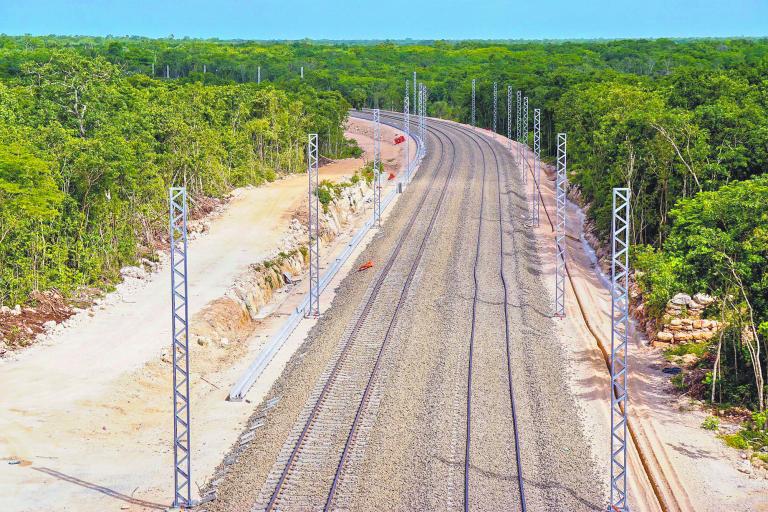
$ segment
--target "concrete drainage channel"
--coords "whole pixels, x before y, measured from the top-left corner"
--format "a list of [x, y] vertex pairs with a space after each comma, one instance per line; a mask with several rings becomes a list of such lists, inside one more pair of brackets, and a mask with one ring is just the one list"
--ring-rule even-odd
[[[286, 320], [280, 329], [268, 342], [253, 362], [231, 389], [228, 397], [229, 401], [241, 401], [281, 348], [300, 323], [309, 304], [309, 294], [307, 293], [301, 302]], [[320, 278], [319, 283], [320, 292], [322, 293], [354, 251], [373, 225], [373, 220], [369, 219], [357, 232], [342, 253], [334, 261]], [[417, 145], [416, 158], [411, 162], [407, 172], [403, 174], [412, 176], [417, 170], [425, 154], [423, 141], [416, 134], [411, 135]], [[402, 179], [395, 188], [381, 201], [382, 210], [386, 210], [399, 192], [402, 191]], [[382, 119], [381, 123], [400, 130], [393, 120]], [[352, 116], [368, 119], [353, 111]]]

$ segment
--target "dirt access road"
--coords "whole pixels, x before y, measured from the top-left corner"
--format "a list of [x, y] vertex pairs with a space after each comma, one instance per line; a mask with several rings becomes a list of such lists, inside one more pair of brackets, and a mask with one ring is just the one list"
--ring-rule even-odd
[[[0, 460], [0, 510], [9, 511], [69, 510], [76, 511], [140, 510], [165, 509], [172, 499], [170, 368], [160, 357], [169, 345], [169, 272], [162, 270], [143, 281], [123, 284], [101, 304], [43, 343], [0, 363]], [[306, 177], [298, 174], [257, 188], [238, 189], [222, 215], [212, 221], [209, 233], [190, 243], [190, 316], [224, 294], [233, 281], [247, 266], [277, 252], [294, 213], [306, 200]], [[208, 353], [193, 345], [193, 444], [195, 478], [201, 485], [229, 447], [255, 406], [247, 402], [224, 402], [227, 391], [248, 364], [276, 322], [272, 322], [246, 342], [221, 350], [214, 362]], [[402, 160], [402, 147], [391, 144], [396, 130], [384, 127], [382, 149], [384, 164], [396, 170]], [[321, 179], [335, 179], [350, 175], [362, 166], [364, 159], [349, 159], [322, 167]], [[371, 159], [372, 142], [366, 122], [351, 119], [347, 135], [356, 138], [366, 152], [365, 159]], [[4, 461], [21, 461], [17, 466]]]
[[[501, 145], [450, 123], [430, 120], [429, 150], [418, 176], [358, 261], [373, 260], [375, 272], [351, 274], [344, 280], [332, 304], [267, 397], [280, 401], [264, 413], [264, 424], [217, 485], [217, 500], [202, 506], [207, 512], [241, 510], [317, 510], [326, 506], [343, 510], [462, 510], [466, 504], [473, 510], [519, 510], [523, 499], [517, 485], [523, 480], [528, 510], [602, 510], [605, 504], [599, 461], [591, 449], [590, 433], [566, 376], [568, 369], [557, 321], [551, 318], [550, 297], [533, 243], [533, 233], [525, 226], [526, 202], [509, 154]], [[513, 392], [519, 437], [515, 435], [510, 388]]]

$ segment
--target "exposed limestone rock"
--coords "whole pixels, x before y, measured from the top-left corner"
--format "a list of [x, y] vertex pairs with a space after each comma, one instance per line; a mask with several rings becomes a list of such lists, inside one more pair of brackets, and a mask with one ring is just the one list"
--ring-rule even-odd
[[[251, 265], [247, 271], [240, 275], [222, 298], [212, 301], [192, 319], [190, 333], [200, 346], [210, 350], [216, 347], [224, 348], [243, 338], [250, 333], [258, 321], [269, 313], [264, 311], [279, 290], [293, 285], [308, 268], [307, 250], [306, 203], [303, 211], [297, 212], [297, 217], [291, 220], [288, 232], [272, 255], [260, 263]], [[365, 197], [370, 188], [364, 179], [346, 188], [320, 212], [320, 246], [331, 243], [351, 221], [353, 216], [363, 207]], [[218, 339], [218, 343], [211, 342]]]
[[715, 301], [709, 295], [698, 293], [692, 297], [684, 293], [677, 293], [667, 304], [661, 330], [655, 331], [654, 339], [659, 342], [666, 343], [670, 342], [677, 343], [683, 343], [691, 341], [703, 341], [712, 339], [719, 330], [723, 328], [722, 323], [716, 320], [702, 319], [701, 315], [706, 307]]

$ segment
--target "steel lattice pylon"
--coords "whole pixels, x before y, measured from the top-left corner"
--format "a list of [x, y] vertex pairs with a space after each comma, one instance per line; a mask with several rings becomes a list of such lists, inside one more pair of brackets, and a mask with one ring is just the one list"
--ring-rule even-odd
[[534, 110], [534, 165], [533, 190], [531, 210], [532, 226], [539, 227], [540, 217], [540, 169], [541, 165], [540, 160], [540, 122], [541, 112], [538, 108]]
[[627, 495], [627, 407], [628, 403], [627, 384], [627, 357], [629, 326], [629, 298], [628, 293], [630, 210], [630, 190], [626, 188], [614, 188], [612, 200], [612, 249], [611, 272], [612, 309], [611, 362], [611, 382], [612, 386], [611, 401], [611, 471], [610, 510], [624, 512], [629, 510]]
[[473, 128], [476, 126], [476, 80], [472, 78], [471, 101], [471, 124]]
[[410, 163], [409, 141], [410, 127], [409, 98], [408, 87], [408, 83], [406, 80], [406, 91], [404, 96], [403, 119], [403, 128], [406, 140], [406, 183], [410, 183], [411, 174]]
[[[523, 153], [522, 154], [523, 158], [527, 161], [527, 156], [526, 152], [528, 148], [527, 146], [528, 142], [528, 125], [529, 121], [528, 108], [528, 98], [527, 96], [523, 98], [521, 126], [521, 131], [522, 143], [521, 145]], [[522, 179], [524, 185], [527, 184], [527, 173], [524, 169], [528, 166], [523, 166], [523, 170]]]
[[[408, 99], [409, 97], [409, 82], [407, 78], [405, 81], [405, 95]], [[410, 105], [410, 100], [406, 103], [409, 105]], [[410, 108], [409, 106], [408, 112], [410, 113]]]
[[498, 91], [497, 82], [493, 82], [493, 118], [492, 125], [494, 134], [497, 132], [498, 104]]
[[519, 89], [516, 93], [516, 140], [518, 143], [518, 163], [521, 167], [521, 171], [524, 175], [524, 169], [522, 165], [522, 147], [520, 143], [521, 142], [522, 102], [522, 97], [521, 92]]
[[419, 110], [420, 117], [419, 118], [419, 129], [420, 137], [422, 140], [422, 144], [425, 150], [427, 149], [426, 132], [426, 112], [427, 90], [425, 85], [422, 83], [418, 85], [420, 85], [419, 97], [420, 99]]
[[507, 90], [507, 129], [508, 149], [511, 150], [512, 148], [512, 105], [511, 107], [512, 99], [512, 86], [508, 85]]
[[416, 112], [417, 104], [418, 104], [417, 99], [417, 75], [415, 70], [413, 73], [413, 103], [414, 113]]
[[380, 169], [380, 162], [381, 158], [380, 153], [380, 112], [378, 108], [373, 110], [374, 138], [374, 159], [373, 163], [374, 173], [374, 208], [373, 217], [374, 225], [381, 225], [381, 192]]
[[169, 194], [170, 200], [169, 220], [171, 263], [171, 278], [173, 390], [174, 422], [174, 507], [191, 506], [190, 404], [188, 328], [188, 294], [187, 221], [188, 215], [186, 187], [172, 187]]
[[567, 165], [567, 160], [566, 156], [567, 148], [567, 139], [565, 133], [558, 133], [557, 138], [557, 165], [556, 188], [556, 278], [555, 301], [555, 316], [560, 317], [565, 317], [565, 311], [564, 296], [565, 292], [566, 230], [566, 195], [567, 177], [566, 173]]
[[319, 256], [319, 245], [320, 241], [319, 230], [319, 193], [318, 136], [312, 132], [308, 137], [307, 153], [308, 171], [308, 187], [309, 217], [308, 221], [309, 233], [309, 282], [310, 286], [309, 303], [306, 313], [306, 317], [318, 317], [320, 313], [320, 298], [319, 275], [320, 271]]

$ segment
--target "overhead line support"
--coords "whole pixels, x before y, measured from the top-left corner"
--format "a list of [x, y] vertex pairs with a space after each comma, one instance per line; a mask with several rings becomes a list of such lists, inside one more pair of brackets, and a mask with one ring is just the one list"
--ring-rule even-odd
[[614, 188], [612, 199], [612, 230], [611, 291], [612, 300], [611, 315], [612, 324], [611, 343], [611, 444], [610, 511], [629, 512], [627, 492], [627, 435], [628, 377], [627, 360], [629, 325], [629, 268], [630, 190], [626, 188]]
[[493, 82], [493, 118], [492, 125], [494, 134], [497, 132], [498, 104], [498, 93], [497, 82]]
[[[528, 98], [527, 96], [523, 98], [522, 126], [522, 146], [523, 156], [527, 161], [527, 154], [526, 154], [528, 147], [528, 126], [529, 121], [528, 108]], [[525, 166], [523, 166], [523, 175], [522, 173], [523, 181], [522, 179], [524, 185], [527, 184], [527, 174], [525, 171]]]
[[380, 146], [381, 142], [380, 125], [380, 110], [377, 108], [373, 110], [374, 136], [374, 201], [373, 224], [381, 226], [381, 186], [380, 171], [381, 159]]
[[524, 176], [525, 170], [522, 161], [521, 129], [522, 115], [522, 95], [520, 89], [516, 93], [516, 140], [518, 143], [518, 148], [517, 152], [518, 160], [518, 164], [521, 168], [521, 172]]
[[404, 97], [403, 118], [403, 128], [406, 140], [406, 180], [405, 178], [406, 183], [410, 183], [411, 174], [410, 163], [409, 141], [410, 139], [410, 123], [409, 102], [408, 83], [406, 80], [406, 89]]
[[318, 136], [315, 132], [308, 135], [307, 153], [308, 173], [308, 190], [309, 212], [308, 226], [309, 234], [309, 280], [310, 288], [308, 308], [306, 312], [306, 317], [320, 317], [320, 305], [319, 301], [320, 295], [319, 276], [320, 272], [319, 255], [319, 245], [320, 241], [319, 230], [319, 172], [318, 149]]
[[191, 494], [190, 412], [189, 351], [188, 298], [188, 246], [187, 227], [188, 211], [186, 187], [171, 187], [169, 193], [170, 204], [169, 217], [171, 277], [172, 362], [173, 370], [173, 405], [174, 409], [173, 426], [174, 486], [174, 507], [187, 507], [193, 505]]
[[557, 138], [557, 163], [556, 186], [556, 277], [555, 300], [555, 317], [565, 317], [565, 306], [564, 302], [565, 284], [566, 238], [566, 212], [567, 160], [566, 156], [567, 146], [567, 138], [565, 133], [558, 133]]
[[540, 169], [541, 167], [540, 154], [541, 141], [540, 126], [541, 111], [537, 107], [534, 111], [534, 167], [532, 203], [531, 209], [532, 227], [539, 227], [540, 219], [540, 197], [539, 193], [540, 185]]
[[511, 150], [512, 148], [512, 86], [508, 84], [507, 91], [507, 129], [508, 149]]
[[474, 129], [476, 126], [476, 79], [472, 79], [471, 94], [471, 124]]

